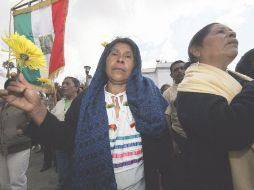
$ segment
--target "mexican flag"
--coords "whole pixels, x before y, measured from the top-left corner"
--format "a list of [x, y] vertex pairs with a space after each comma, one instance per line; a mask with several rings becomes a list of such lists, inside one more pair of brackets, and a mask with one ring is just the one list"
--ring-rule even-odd
[[68, 4], [68, 0], [44, 0], [34, 5], [25, 8], [13, 10], [14, 24], [14, 30], [20, 34], [24, 35], [42, 49], [42, 53], [43, 52], [47, 61], [48, 72], [44, 73], [38, 70], [31, 70], [27, 68], [23, 69], [23, 73], [25, 77], [29, 82], [34, 84], [38, 84], [37, 78], [42, 77], [53, 79], [64, 66], [65, 65], [64, 56], [64, 36], [65, 22], [67, 14]]

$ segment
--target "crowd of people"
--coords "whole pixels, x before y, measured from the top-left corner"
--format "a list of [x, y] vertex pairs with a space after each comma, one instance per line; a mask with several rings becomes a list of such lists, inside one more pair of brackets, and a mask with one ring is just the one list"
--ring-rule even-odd
[[12, 72], [12, 77], [6, 81], [5, 89], [0, 90], [1, 103], [0, 122], [0, 189], [15, 189], [26, 190], [26, 172], [29, 162], [31, 139], [43, 145], [45, 150], [54, 150], [58, 177], [58, 189], [63, 190], [211, 190], [254, 190], [254, 184], [254, 119], [253, 115], [254, 111], [254, 53], [253, 49], [244, 54], [236, 67], [236, 71], [230, 71], [227, 67], [238, 54], [238, 43], [235, 32], [227, 26], [219, 23], [211, 23], [198, 31], [191, 40], [188, 47], [189, 61], [177, 60], [170, 65], [170, 76], [173, 80], [173, 84], [165, 84], [159, 89], [152, 80], [143, 76], [141, 70], [142, 64], [140, 52], [136, 43], [129, 38], [117, 38], [106, 46], [101, 56], [94, 76], [88, 88], [80, 91], [80, 82], [75, 77], [66, 77], [62, 84], [62, 96], [53, 107], [44, 102], [39, 94], [26, 80], [22, 74], [17, 75]]

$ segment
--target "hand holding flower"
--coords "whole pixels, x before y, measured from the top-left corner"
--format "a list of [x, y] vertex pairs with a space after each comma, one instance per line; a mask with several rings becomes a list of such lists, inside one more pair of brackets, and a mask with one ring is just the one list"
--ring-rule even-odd
[[[18, 80], [12, 81], [6, 90], [0, 90], [0, 97], [1, 97], [10, 104], [27, 112], [28, 112], [31, 117], [35, 122], [36, 124], [40, 125], [43, 121], [46, 116], [47, 112], [47, 109], [43, 104], [38, 93], [33, 87], [33, 86], [26, 81], [22, 73], [21, 72], [18, 76]], [[12, 73], [12, 78], [16, 78], [18, 74]]]

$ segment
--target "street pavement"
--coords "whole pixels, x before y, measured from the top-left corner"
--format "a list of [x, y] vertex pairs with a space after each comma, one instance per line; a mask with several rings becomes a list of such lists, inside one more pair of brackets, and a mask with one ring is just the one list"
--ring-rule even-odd
[[40, 172], [41, 167], [42, 169], [43, 161], [43, 152], [35, 153], [37, 152], [31, 151], [30, 161], [27, 173], [28, 186], [27, 190], [56, 190], [57, 184], [57, 174], [55, 170], [55, 167], [51, 167], [51, 168], [43, 172]]

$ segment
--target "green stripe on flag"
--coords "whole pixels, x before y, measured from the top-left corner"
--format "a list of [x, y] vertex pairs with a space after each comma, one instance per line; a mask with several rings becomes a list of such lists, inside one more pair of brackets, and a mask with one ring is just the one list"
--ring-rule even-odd
[[[19, 34], [24, 35], [30, 40], [33, 42], [34, 42], [32, 30], [31, 21], [31, 12], [27, 12], [29, 13], [25, 13], [17, 15], [14, 18], [14, 31], [18, 32]], [[36, 79], [40, 77], [40, 71], [38, 70], [31, 70], [28, 68], [24, 68], [22, 71], [26, 79], [29, 82], [33, 84], [37, 85], [41, 84]]]
[[27, 13], [26, 13], [18, 15], [14, 17], [14, 30], [18, 32], [20, 34], [24, 35], [30, 40], [33, 42], [34, 42], [32, 30], [31, 21], [31, 12]]

